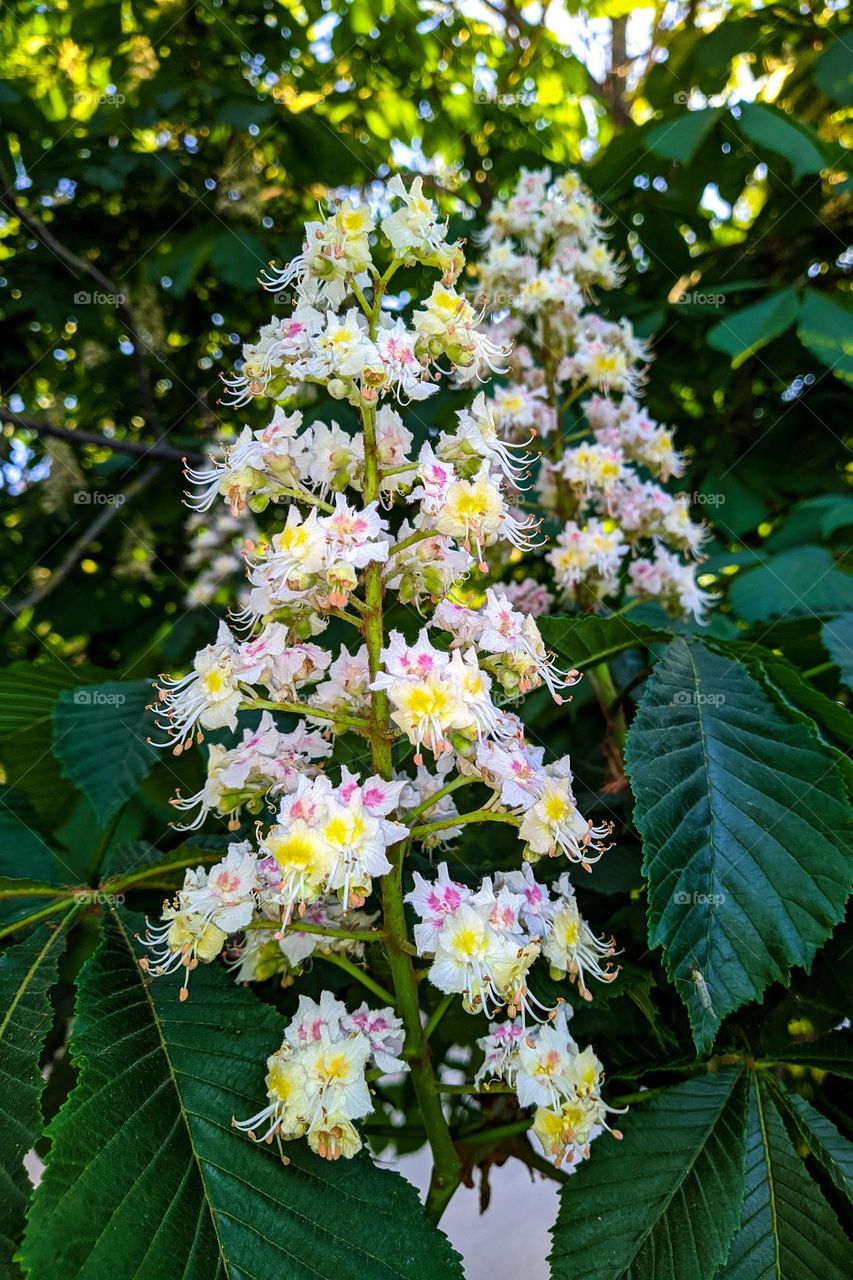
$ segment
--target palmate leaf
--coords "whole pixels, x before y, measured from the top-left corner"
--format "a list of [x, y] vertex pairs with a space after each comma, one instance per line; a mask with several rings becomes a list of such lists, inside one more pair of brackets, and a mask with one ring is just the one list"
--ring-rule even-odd
[[58, 925], [44, 926], [32, 932], [26, 940], [7, 950], [0, 961], [0, 1075], [3, 1083], [0, 1098], [0, 1274], [5, 1274], [20, 1240], [30, 1185], [22, 1159], [40, 1135], [42, 1124], [39, 1101], [46, 1082], [38, 1062], [52, 1019], [49, 990], [56, 980], [57, 968], [68, 926], [76, 911], [72, 908]]
[[218, 965], [203, 966], [192, 975], [189, 1001], [179, 1003], [175, 984], [164, 978], [148, 985], [138, 966], [134, 933], [142, 920], [118, 908], [107, 915], [100, 947], [81, 975], [71, 1050], [80, 1069], [79, 1084], [49, 1129], [52, 1145], [44, 1178], [34, 1198], [22, 1250], [30, 1280], [55, 1280], [57, 1256], [63, 1259], [63, 1280], [143, 1277], [147, 1280], [272, 1280], [325, 1277], [329, 1280], [461, 1280], [460, 1263], [445, 1237], [426, 1223], [415, 1190], [397, 1175], [377, 1169], [366, 1155], [331, 1165], [314, 1156], [303, 1142], [290, 1144], [291, 1165], [283, 1166], [274, 1149], [252, 1143], [230, 1127], [231, 1117], [253, 1115], [264, 1102], [265, 1059], [281, 1042], [282, 1022], [275, 1012], [229, 978]]
[[54, 708], [54, 753], [61, 763], [63, 772], [88, 798], [102, 827], [135, 792], [156, 763], [156, 751], [145, 741], [153, 725], [145, 707], [153, 697], [150, 682], [141, 681], [117, 681], [82, 687], [61, 693]]
[[707, 1280], [716, 1273], [740, 1219], [746, 1115], [746, 1078], [738, 1067], [728, 1067], [708, 1076], [680, 1084], [636, 1105], [623, 1120], [624, 1138], [619, 1144], [602, 1135], [594, 1144], [591, 1158], [571, 1178], [561, 1192], [559, 1213], [552, 1235], [552, 1280]]
[[718, 1272], [717, 1280], [816, 1280], [847, 1280], [853, 1272], [853, 1248], [845, 1237], [832, 1210], [791, 1145], [780, 1116], [765, 1088], [755, 1079], [750, 1089], [744, 1195], [741, 1224], [734, 1237], [726, 1264]]
[[787, 980], [791, 965], [807, 966], [843, 914], [853, 871], [847, 845], [848, 815], [844, 783], [831, 752], [801, 719], [791, 722], [739, 662], [711, 652], [698, 642], [675, 639], [653, 671], [628, 738], [626, 764], [636, 801], [635, 822], [643, 837], [650, 945], [663, 945], [666, 966], [687, 1004], [697, 1049], [709, 1049], [723, 1017], [748, 1001], [759, 997], [770, 981]]

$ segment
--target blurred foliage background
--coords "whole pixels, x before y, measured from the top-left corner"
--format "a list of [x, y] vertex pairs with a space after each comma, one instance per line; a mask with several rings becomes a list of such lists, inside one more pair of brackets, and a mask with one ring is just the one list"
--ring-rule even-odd
[[[692, 455], [684, 485], [716, 530], [705, 569], [721, 600], [710, 629], [716, 637], [756, 641], [790, 659], [809, 681], [778, 666], [779, 698], [812, 717], [833, 747], [850, 746], [849, 719], [838, 714], [851, 678], [853, 582], [845, 566], [853, 508], [847, 485], [853, 338], [851, 294], [853, 31], [841, 4], [533, 4], [391, 0], [201, 0], [63, 0], [54, 4], [20, 0], [0, 7], [0, 519], [3, 529], [0, 595], [8, 667], [0, 681], [12, 709], [0, 725], [7, 791], [0, 807], [0, 871], [5, 859], [4, 828], [20, 813], [35, 843], [22, 851], [37, 874], [42, 828], [73, 875], [92, 878], [131, 842], [163, 843], [176, 781], [191, 793], [202, 780], [199, 758], [157, 758], [134, 736], [119, 738], [124, 774], [107, 798], [78, 735], [52, 737], [51, 717], [74, 704], [74, 687], [106, 679], [138, 680], [139, 718], [148, 694], [141, 680], [184, 663], [211, 638], [234, 584], [195, 605], [180, 456], [202, 452], [223, 431], [264, 425], [263, 406], [228, 412], [219, 403], [221, 380], [271, 311], [257, 273], [298, 250], [302, 224], [330, 188], [364, 188], [396, 171], [421, 171], [462, 236], [523, 166], [577, 167], [608, 215], [614, 242], [633, 265], [623, 287], [598, 302], [612, 318], [626, 313], [655, 350], [646, 403]], [[584, 1014], [609, 1070], [654, 1054], [690, 1053], [684, 1011], [662, 979], [652, 1006], [649, 974], [628, 962], [611, 1008]], [[836, 1025], [849, 994], [850, 938], [840, 929], [808, 976], [745, 1015], [764, 1047], [788, 1038], [795, 1016], [814, 1032]], [[583, 904], [593, 920], [618, 931], [630, 955], [647, 958], [639, 843], [627, 835], [631, 798], [627, 791], [601, 799], [625, 836]], [[569, 712], [530, 700], [540, 733], [577, 759], [583, 798], [602, 790], [601, 715], [584, 682]], [[612, 666], [624, 701], [636, 699], [649, 668], [635, 649]], [[417, 407], [421, 423], [439, 422], [449, 403], [442, 395]], [[28, 715], [13, 710], [21, 681], [28, 685]]]

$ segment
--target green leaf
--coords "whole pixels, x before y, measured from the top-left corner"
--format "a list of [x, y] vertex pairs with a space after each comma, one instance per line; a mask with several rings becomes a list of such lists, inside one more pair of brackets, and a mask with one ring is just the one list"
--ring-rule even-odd
[[[6, 890], [0, 893], [0, 923], [4, 928], [48, 904], [51, 888], [73, 877], [63, 874], [66, 868], [57, 865], [58, 857], [50, 849], [38, 830], [37, 819], [23, 795], [9, 788], [0, 788], [0, 875]], [[28, 884], [36, 892], [28, 894], [26, 890]]]
[[839, 670], [841, 681], [849, 688], [853, 689], [853, 610], [840, 615], [836, 618], [823, 624], [821, 631], [821, 641], [824, 647]]
[[794, 184], [809, 173], [818, 173], [827, 165], [827, 159], [818, 135], [811, 128], [775, 107], [760, 103], [752, 103], [741, 106], [737, 126], [742, 136], [762, 149], [771, 151], [783, 157], [790, 165]]
[[224, 284], [247, 291], [254, 287], [259, 272], [268, 264], [270, 253], [258, 238], [242, 228], [238, 231], [226, 230], [211, 239], [210, 268]]
[[813, 290], [806, 290], [799, 312], [798, 337], [813, 355], [845, 382], [853, 382], [853, 312], [832, 298]]
[[78, 1086], [49, 1128], [52, 1146], [43, 1180], [33, 1200], [22, 1253], [30, 1280], [56, 1280], [56, 1258], [61, 1255], [63, 1280], [128, 1280], [139, 1275], [151, 1280], [206, 1277], [304, 1280], [461, 1280], [460, 1263], [445, 1237], [427, 1224], [414, 1189], [397, 1175], [375, 1168], [367, 1155], [330, 1164], [313, 1155], [303, 1142], [288, 1145], [292, 1163], [285, 1168], [273, 1149], [240, 1136], [231, 1126], [232, 1116], [250, 1116], [265, 1102], [265, 1059], [280, 1043], [283, 1026], [277, 1012], [231, 980], [218, 964], [203, 966], [192, 975], [190, 1000], [179, 1003], [175, 984], [164, 978], [147, 984], [137, 962], [132, 935], [142, 919], [120, 910], [108, 913], [100, 946], [81, 974], [71, 1050], [80, 1071]]
[[697, 1049], [710, 1049], [722, 1018], [749, 1000], [757, 999], [771, 981], [787, 981], [791, 965], [807, 966], [842, 915], [853, 877], [845, 836], [848, 820], [844, 782], [830, 752], [802, 722], [791, 723], [740, 663], [711, 652], [699, 642], [675, 639], [650, 677], [628, 737], [626, 763], [636, 802], [635, 822], [643, 837], [650, 946], [663, 945], [666, 967], [687, 1005]]
[[560, 616], [540, 618], [539, 627], [546, 644], [556, 650], [570, 667], [580, 669], [608, 660], [626, 649], [667, 641], [672, 637], [668, 632], [636, 622], [625, 616], [613, 616], [608, 618]]
[[62, 766], [62, 771], [88, 798], [102, 827], [131, 796], [156, 762], [156, 751], [145, 741], [151, 724], [145, 706], [152, 696], [149, 681], [108, 682], [61, 693], [54, 708], [54, 751]]
[[726, 1067], [712, 1075], [683, 1083], [631, 1108], [623, 1123], [623, 1142], [613, 1143], [605, 1133], [595, 1142], [590, 1160], [580, 1167], [561, 1191], [559, 1214], [552, 1233], [552, 1280], [708, 1280], [723, 1260], [738, 1222], [743, 1189], [746, 1083], [741, 1070]]
[[853, 1202], [853, 1144], [845, 1138], [825, 1116], [798, 1094], [778, 1089], [776, 1095], [779, 1103], [791, 1118], [802, 1143], [808, 1148], [809, 1152], [824, 1168], [836, 1186], [849, 1201]]
[[837, 37], [830, 43], [812, 65], [812, 78], [819, 89], [840, 105], [848, 107], [853, 105], [853, 60], [848, 42], [841, 37]]
[[799, 312], [799, 299], [796, 289], [786, 287], [720, 320], [708, 331], [707, 340], [710, 346], [730, 356], [733, 368], [739, 367], [754, 353], [785, 332], [796, 322]]
[[729, 588], [729, 599], [738, 616], [748, 622], [764, 621], [783, 615], [790, 617], [807, 615], [827, 617], [853, 609], [853, 577], [837, 567], [829, 548], [817, 546], [803, 546], [787, 550], [769, 558], [766, 563], [737, 574]]
[[835, 756], [836, 761], [849, 782], [853, 785], [853, 762], [845, 751], [834, 745], [833, 738], [845, 749], [853, 748], [853, 715], [842, 705], [823, 694], [785, 657], [754, 643], [712, 639], [707, 643], [714, 651], [739, 659], [758, 680], [775, 701], [802, 719], [812, 730], [817, 731]]
[[741, 1225], [733, 1240], [727, 1262], [718, 1274], [718, 1280], [753, 1280], [766, 1277], [776, 1280], [846, 1280], [853, 1270], [853, 1251], [828, 1204], [791, 1146], [779, 1114], [766, 1091], [756, 1079], [751, 1086], [746, 1150], [745, 1191]]
[[686, 164], [691, 160], [723, 114], [723, 108], [706, 108], [693, 111], [685, 111], [674, 118], [666, 120], [643, 134], [643, 142], [646, 149], [658, 157]]
[[59, 926], [44, 926], [30, 934], [26, 940], [8, 949], [0, 960], [0, 1064], [3, 1086], [0, 1096], [0, 1152], [3, 1190], [0, 1196], [0, 1270], [4, 1275], [20, 1240], [30, 1186], [22, 1158], [41, 1134], [42, 1120], [39, 1103], [46, 1082], [38, 1063], [53, 1017], [48, 992], [56, 980], [58, 962], [68, 924], [75, 913], [73, 908]]
[[88, 678], [86, 669], [69, 668], [65, 663], [53, 662], [37, 665], [19, 660], [0, 672], [0, 753], [9, 785], [24, 791], [37, 811], [46, 815], [61, 812], [73, 795], [73, 788], [59, 778], [52, 750], [52, 712], [58, 696]]

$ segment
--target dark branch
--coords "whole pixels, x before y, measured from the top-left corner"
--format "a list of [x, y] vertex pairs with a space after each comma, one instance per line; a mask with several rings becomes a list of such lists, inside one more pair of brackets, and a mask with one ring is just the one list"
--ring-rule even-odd
[[149, 456], [177, 462], [187, 458], [197, 461], [202, 455], [181, 450], [161, 441], [150, 443], [109, 437], [76, 429], [58, 427], [48, 422], [21, 415], [0, 404], [0, 420], [18, 428], [43, 436], [53, 437], [77, 445], [88, 444], [139, 457]]
[[163, 464], [154, 463], [138, 475], [121, 493], [113, 496], [123, 499], [105, 505], [98, 515], [74, 542], [63, 559], [47, 578], [13, 606], [0, 600], [0, 608], [10, 617], [16, 617], [26, 610], [36, 605], [56, 589], [72, 570], [89, 545], [94, 542], [119, 513], [124, 502], [134, 498], [159, 475]]

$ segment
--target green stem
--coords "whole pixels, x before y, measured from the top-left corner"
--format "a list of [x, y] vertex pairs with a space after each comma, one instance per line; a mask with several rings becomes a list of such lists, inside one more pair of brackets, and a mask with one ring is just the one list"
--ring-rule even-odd
[[457, 1135], [459, 1142], [467, 1144], [483, 1144], [500, 1141], [506, 1138], [521, 1134], [529, 1130], [533, 1122], [533, 1117], [527, 1117], [498, 1126], [480, 1128], [470, 1133], [462, 1132]]
[[98, 885], [101, 871], [112, 841], [124, 811], [124, 804], [120, 809], [115, 813], [101, 836], [98, 844], [89, 879], [89, 885], [94, 888]]
[[298, 489], [285, 488], [278, 491], [281, 495], [290, 497], [297, 501], [311, 505], [329, 514], [333, 513], [334, 509], [331, 505], [320, 499], [313, 494], [306, 490]]
[[337, 608], [331, 608], [326, 610], [327, 613], [349, 623], [351, 625], [360, 630], [362, 624], [361, 619], [355, 615], [347, 612], [346, 610]]
[[826, 661], [802, 672], [803, 678], [811, 678], [832, 669], [837, 665], [832, 661]]
[[154, 864], [135, 872], [108, 878], [100, 887], [103, 891], [118, 892], [150, 880], [158, 880], [171, 871], [184, 871], [190, 861], [194, 865], [217, 862], [222, 858], [222, 851], [188, 850], [184, 849], [179, 858], [173, 862]]
[[425, 836], [452, 827], [483, 822], [502, 822], [517, 827], [521, 826], [521, 818], [514, 814], [484, 809], [455, 816], [418, 826], [410, 830], [411, 839], [421, 839]]
[[[348, 929], [344, 927], [328, 926], [322, 924], [302, 923], [296, 919], [283, 933], [304, 933], [341, 939], [354, 940], [362, 942], [383, 941], [385, 936], [380, 930], [364, 929]], [[280, 930], [281, 926], [279, 921], [258, 920], [251, 923], [248, 927], [256, 929], [268, 929]]]
[[479, 781], [478, 779], [460, 775], [429, 796], [407, 814], [407, 820], [410, 821], [426, 812], [442, 799], [463, 786]]
[[[406, 1054], [420, 1111], [433, 1156], [434, 1167], [426, 1206], [427, 1216], [436, 1224], [461, 1179], [461, 1162], [448, 1128], [421, 1021], [417, 982], [409, 949], [403, 899], [402, 875], [403, 861], [410, 841], [402, 841], [387, 851], [392, 869], [381, 878], [381, 896], [388, 961], [396, 998], [396, 1005], [403, 1022], [406, 1038]], [[377, 561], [367, 566], [364, 579], [365, 618], [364, 633], [371, 678], [379, 672], [384, 635], [382, 566]], [[389, 701], [385, 690], [371, 692], [370, 738], [373, 768], [379, 776], [389, 780], [392, 773], [392, 744]], [[368, 503], [378, 498], [380, 481], [374, 407], [365, 407], [362, 412], [365, 465], [364, 502]], [[384, 280], [377, 283], [371, 320], [371, 336], [378, 324]]]
[[474, 1096], [479, 1095], [514, 1094], [515, 1090], [511, 1086], [502, 1084], [496, 1084], [490, 1087], [486, 1086], [478, 1086], [472, 1083], [456, 1084], [446, 1084], [440, 1081], [437, 1086], [442, 1093], [470, 1095]]
[[376, 981], [372, 977], [346, 957], [338, 953], [333, 952], [321, 953], [318, 958], [339, 968], [361, 984], [375, 995], [387, 1005], [394, 1006], [394, 995]]
[[362, 718], [347, 715], [343, 713], [332, 713], [301, 702], [275, 702], [264, 699], [257, 698], [248, 703], [244, 704], [243, 709], [267, 709], [325, 720], [345, 728], [349, 727], [364, 732], [369, 729], [369, 722]]
[[68, 907], [69, 901], [73, 900], [69, 894], [54, 903], [21, 919], [15, 921], [0, 928], [0, 940]]
[[428, 530], [418, 530], [400, 542], [394, 545], [391, 549], [388, 556], [389, 560], [398, 553], [409, 548], [409, 547], [427, 539], [435, 537], [435, 530], [430, 529]]
[[425, 1042], [429, 1040], [447, 1011], [455, 998], [455, 993], [450, 993], [445, 995], [428, 1020], [424, 1028], [423, 1035]]
[[612, 678], [607, 662], [602, 662], [588, 670], [585, 674], [591, 685], [604, 715], [607, 726], [607, 736], [605, 746], [610, 772], [614, 780], [623, 779], [625, 775], [624, 762], [624, 751], [627, 732], [627, 725], [622, 707], [618, 705], [618, 692]]
[[389, 467], [383, 467], [380, 472], [382, 479], [395, 475], [404, 473], [410, 471], [416, 470], [419, 464], [415, 461], [412, 461]]
[[638, 596], [628, 601], [618, 609], [613, 611], [608, 617], [619, 617], [623, 616], [642, 602], [642, 598]]

